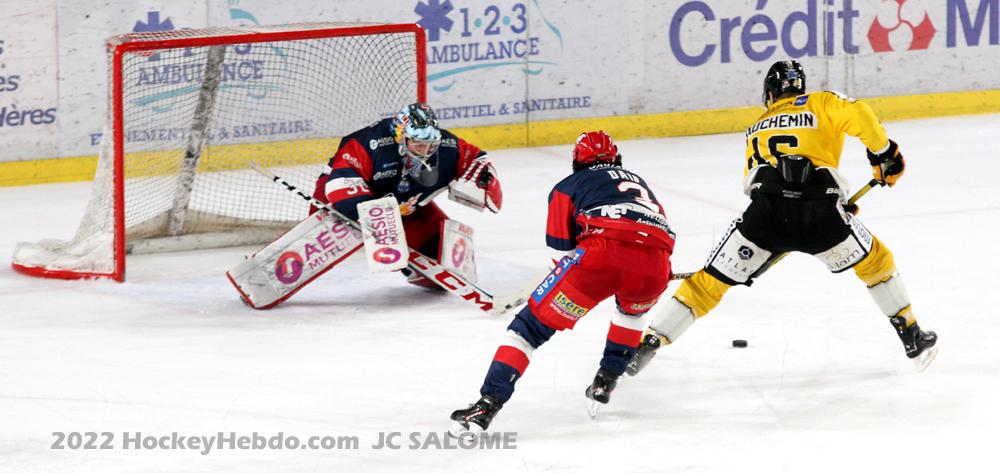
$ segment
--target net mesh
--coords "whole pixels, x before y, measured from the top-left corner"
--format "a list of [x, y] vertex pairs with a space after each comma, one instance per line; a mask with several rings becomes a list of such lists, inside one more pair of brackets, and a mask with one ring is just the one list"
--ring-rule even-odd
[[[283, 32], [321, 37], [295, 39], [270, 37], [266, 42], [249, 42], [246, 36], [234, 39], [245, 42], [216, 46], [187, 46], [125, 52], [121, 59], [123, 126], [124, 223], [129, 251], [158, 251], [177, 247], [163, 243], [185, 241], [182, 249], [266, 242], [306, 217], [309, 204], [247, 168], [251, 162], [270, 168], [309, 193], [341, 136], [395, 112], [418, 97], [417, 39], [413, 32], [326, 36], [318, 31], [346, 26], [335, 24], [302, 24], [252, 29], [220, 28], [125, 35], [109, 40], [109, 59], [115, 46], [126, 43]], [[76, 236], [69, 242], [46, 241], [18, 246], [14, 264], [50, 270], [106, 273], [114, 270], [114, 232], [114, 166], [112, 121], [109, 113], [90, 203]], [[143, 247], [143, 240], [156, 242]]]

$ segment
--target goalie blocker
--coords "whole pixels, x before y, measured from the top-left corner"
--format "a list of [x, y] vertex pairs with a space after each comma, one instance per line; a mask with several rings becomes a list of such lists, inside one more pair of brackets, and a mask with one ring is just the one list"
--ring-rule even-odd
[[382, 272], [395, 271], [406, 267], [409, 256], [409, 250], [405, 241], [406, 237], [398, 203], [394, 196], [390, 195], [381, 198], [363, 202], [358, 205], [359, 220], [363, 235], [369, 269], [373, 272]]

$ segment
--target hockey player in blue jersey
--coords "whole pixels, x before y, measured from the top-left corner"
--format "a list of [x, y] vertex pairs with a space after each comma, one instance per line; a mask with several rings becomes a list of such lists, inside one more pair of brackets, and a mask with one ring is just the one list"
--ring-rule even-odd
[[[440, 127], [431, 106], [418, 102], [405, 107], [397, 116], [381, 120], [343, 137], [337, 150], [316, 182], [314, 197], [321, 202], [328, 203], [345, 216], [357, 220], [357, 204], [391, 194], [398, 199], [408, 246], [435, 260], [439, 260], [439, 246], [442, 223], [448, 217], [432, 200], [442, 192], [449, 191], [449, 198], [477, 210], [487, 209], [496, 214], [502, 206], [502, 191], [497, 173], [485, 151]], [[415, 273], [409, 273], [409, 282], [426, 287], [437, 287], [434, 283]]]
[[507, 340], [496, 351], [480, 391], [482, 397], [468, 408], [457, 410], [451, 415], [453, 433], [485, 430], [501, 407], [513, 395], [515, 382], [524, 374], [533, 351], [547, 341], [558, 331], [570, 329], [600, 302], [614, 296], [618, 310], [612, 318], [600, 366], [585, 394], [592, 402], [592, 414], [598, 405], [607, 403], [618, 379], [640, 343], [645, 322], [642, 317], [657, 301], [667, 286], [671, 273], [670, 258], [674, 244], [674, 235], [667, 223], [664, 210], [643, 179], [633, 172], [623, 168], [617, 146], [605, 132], [585, 132], [577, 140], [573, 153], [573, 173], [555, 185], [549, 197], [546, 242], [549, 247], [567, 253], [531, 295], [527, 305], [518, 313], [507, 329]]

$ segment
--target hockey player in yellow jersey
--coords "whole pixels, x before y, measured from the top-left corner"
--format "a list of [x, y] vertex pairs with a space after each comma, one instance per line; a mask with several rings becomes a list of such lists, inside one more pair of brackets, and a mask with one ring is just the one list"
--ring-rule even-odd
[[764, 80], [763, 101], [768, 110], [746, 131], [744, 190], [752, 201], [741, 217], [736, 219], [711, 252], [704, 268], [685, 281], [654, 317], [627, 371], [632, 376], [648, 364], [658, 348], [676, 341], [695, 321], [713, 310], [730, 287], [749, 284], [785, 253], [798, 251], [814, 255], [836, 273], [852, 269], [900, 337], [906, 354], [921, 372], [936, 356], [936, 333], [920, 330], [891, 251], [855, 218], [857, 207], [847, 202], [848, 186], [837, 170], [845, 134], [858, 138], [866, 147], [875, 180], [883, 186], [894, 186], [905, 171], [905, 163], [896, 143], [888, 139], [883, 126], [867, 104], [838, 93], [829, 91], [806, 93], [804, 71], [797, 61], [780, 61], [771, 66]]

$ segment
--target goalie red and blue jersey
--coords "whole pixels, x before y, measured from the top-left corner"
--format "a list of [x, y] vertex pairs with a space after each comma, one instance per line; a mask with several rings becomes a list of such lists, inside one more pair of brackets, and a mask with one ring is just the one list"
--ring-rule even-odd
[[602, 237], [672, 250], [676, 236], [668, 225], [664, 210], [643, 178], [617, 165], [608, 163], [594, 166], [575, 172], [555, 185], [549, 196], [546, 244], [554, 249], [564, 251], [575, 249], [581, 239], [599, 233]]
[[330, 203], [336, 210], [352, 219], [357, 219], [357, 203], [393, 194], [401, 204], [416, 207], [417, 202], [429, 202], [438, 193], [446, 188], [450, 182], [462, 175], [473, 161], [486, 153], [477, 147], [463, 140], [446, 130], [441, 130], [442, 139], [437, 152], [427, 160], [428, 168], [404, 155], [394, 136], [392, 118], [387, 118], [343, 137], [338, 149], [317, 181], [314, 197], [320, 201]]

